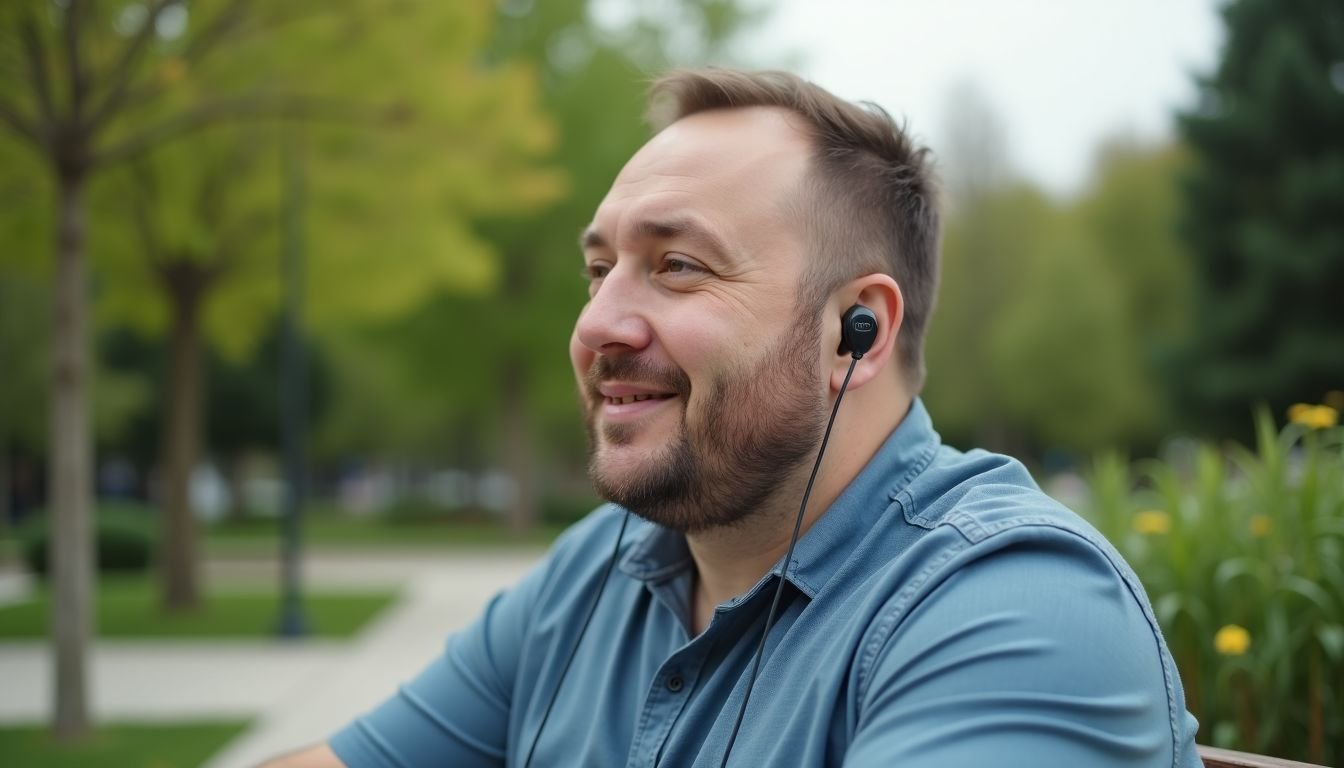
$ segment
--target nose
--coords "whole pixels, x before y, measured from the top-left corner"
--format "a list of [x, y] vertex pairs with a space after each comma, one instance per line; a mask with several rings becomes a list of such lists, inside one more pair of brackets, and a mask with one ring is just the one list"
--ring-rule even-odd
[[648, 319], [648, 301], [642, 301], [639, 279], [633, 270], [622, 270], [619, 264], [603, 279], [601, 284], [582, 311], [576, 323], [575, 338], [591, 352], [611, 355], [641, 351], [651, 343], [653, 336]]

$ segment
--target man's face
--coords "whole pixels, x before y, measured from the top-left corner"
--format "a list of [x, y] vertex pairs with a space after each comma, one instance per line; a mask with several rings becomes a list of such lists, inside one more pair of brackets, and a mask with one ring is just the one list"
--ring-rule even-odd
[[654, 521], [686, 533], [734, 523], [757, 509], [816, 447], [828, 397], [819, 337], [819, 307], [798, 307], [798, 280], [804, 272], [803, 232], [794, 207], [810, 151], [805, 137], [778, 110], [743, 109], [701, 113], [676, 122], [649, 142], [623, 169], [583, 238], [591, 298], [576, 323], [570, 346], [590, 436], [590, 473], [600, 494]]

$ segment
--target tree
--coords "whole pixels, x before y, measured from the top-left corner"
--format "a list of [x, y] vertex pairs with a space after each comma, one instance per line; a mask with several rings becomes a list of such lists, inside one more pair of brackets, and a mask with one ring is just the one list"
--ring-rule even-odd
[[[489, 28], [466, 16], [484, 13], [469, 6], [424, 4], [419, 13], [400, 13], [351, 45], [339, 28], [329, 36], [291, 29], [277, 39], [285, 45], [296, 35], [301, 44], [355, 64], [331, 67], [299, 83], [308, 92], [341, 89], [341, 98], [356, 104], [392, 104], [396, 112], [388, 124], [375, 126], [316, 125], [304, 129], [308, 188], [310, 310], [319, 331], [342, 331], [409, 311], [433, 291], [476, 291], [491, 268], [491, 254], [466, 223], [475, 215], [531, 208], [557, 191], [556, 175], [537, 166], [537, 157], [551, 145], [543, 116], [529, 113], [531, 86], [525, 69], [502, 64], [448, 90], [437, 85], [442, 70], [467, 71]], [[168, 344], [163, 457], [165, 531], [163, 552], [164, 604], [171, 610], [188, 610], [199, 602], [194, 551], [195, 527], [188, 496], [191, 471], [199, 460], [203, 398], [202, 349], [206, 343], [235, 356], [246, 353], [274, 315], [280, 293], [276, 261], [278, 133], [273, 127], [214, 131], [157, 151], [113, 179], [117, 181], [101, 211], [107, 214], [101, 261], [110, 265], [101, 310], [166, 336]], [[479, 31], [447, 46], [436, 32], [449, 20]], [[385, 55], [390, 47], [400, 55], [367, 75], [369, 61]], [[384, 260], [394, 253], [394, 270]]]
[[1156, 362], [1184, 321], [1181, 289], [1185, 285], [1186, 257], [1175, 236], [1175, 184], [1182, 156], [1178, 149], [1112, 141], [1101, 149], [1090, 185], [1076, 201], [1054, 201], [1027, 184], [1002, 176], [982, 181], [952, 173], [952, 202], [943, 251], [943, 283], [928, 346], [930, 377], [924, 396], [950, 441], [991, 445], [1017, 453], [1053, 449], [1087, 451], [1117, 445], [1147, 449], [1157, 441], [1164, 425]]
[[988, 333], [1021, 282], [1016, 264], [1023, 259], [1024, 241], [1032, 235], [1032, 223], [1049, 205], [1041, 195], [1019, 183], [1013, 171], [1007, 131], [987, 95], [970, 82], [960, 82], [950, 90], [944, 108], [943, 133], [946, 138], [941, 172], [945, 186], [944, 233], [938, 306], [929, 329], [925, 355], [929, 373], [924, 396], [945, 435], [954, 442], [977, 444], [1006, 450], [1011, 441], [999, 398], [1000, 388], [986, 378], [995, 375], [989, 364]]
[[1015, 267], [1019, 274], [1014, 284], [1022, 293], [1009, 296], [998, 319], [984, 331], [987, 338], [989, 362], [1004, 420], [1036, 448], [1091, 451], [1118, 444], [1128, 444], [1151, 426], [1151, 378], [1138, 350], [1138, 336], [1126, 312], [1129, 299], [1124, 282], [1104, 260], [1100, 241], [1071, 206], [1052, 206], [1032, 221], [1029, 243]]
[[1215, 72], [1199, 80], [1199, 107], [1180, 115], [1180, 129], [1193, 154], [1194, 167], [1186, 179], [1184, 233], [1194, 258], [1193, 330], [1169, 372], [1181, 411], [1198, 431], [1211, 434], [1248, 437], [1252, 404], [1264, 401], [1277, 413], [1296, 401], [1314, 402], [1344, 381], [1344, 323], [1340, 322], [1339, 298], [1344, 290], [1344, 124], [1344, 6], [1329, 0], [1236, 0], [1223, 10], [1227, 39]]
[[[448, 128], [436, 146], [460, 140], [459, 165], [484, 175], [473, 151], [512, 171], [527, 167], [545, 143], [545, 124], [534, 119], [525, 71], [483, 72], [465, 54], [489, 25], [489, 4], [400, 3], [371, 0], [331, 9], [287, 2], [253, 4], [246, 0], [126, 2], [96, 6], [83, 0], [59, 3], [19, 0], [0, 10], [0, 61], [10, 75], [0, 79], [0, 125], [39, 162], [54, 199], [55, 258], [52, 337], [50, 504], [58, 536], [53, 537], [54, 638], [57, 674], [55, 728], [59, 738], [72, 739], [86, 734], [85, 651], [91, 628], [91, 448], [88, 397], [89, 364], [87, 258], [89, 183], [117, 165], [143, 159], [172, 140], [222, 122], [261, 117], [315, 118], [373, 129], [410, 125], [421, 131]], [[351, 253], [377, 243], [399, 247], [461, 245], [465, 256], [437, 272], [454, 271], [474, 259], [477, 271], [489, 270], [485, 247], [468, 236], [459, 219], [431, 231], [377, 231], [388, 219], [360, 218], [357, 204], [345, 232]], [[432, 105], [414, 101], [363, 103], [344, 92], [336, 74], [348, 75], [362, 65], [367, 73], [419, 74], [408, 81], [420, 86], [452, 82], [463, 98]], [[377, 157], [388, 175], [426, 162], [413, 150], [332, 128], [317, 139], [345, 158]], [[312, 286], [365, 309], [395, 306], [425, 291], [414, 275], [374, 292], [322, 275]], [[445, 207], [496, 202], [520, 193], [515, 185], [466, 186], [477, 175], [440, 200]], [[347, 199], [365, 177], [350, 169], [357, 163], [332, 163], [316, 183]], [[487, 139], [478, 126], [491, 127], [490, 115], [523, 129]], [[185, 271], [198, 270], [192, 280], [209, 284], [213, 266], [193, 255]], [[550, 194], [554, 181], [533, 179], [533, 198]], [[449, 58], [413, 59], [431, 49], [454, 52]], [[522, 84], [496, 94], [499, 76]], [[441, 170], [447, 176], [461, 169], [452, 165]]]
[[1177, 233], [1181, 208], [1179, 180], [1188, 163], [1188, 154], [1181, 145], [1147, 145], [1120, 138], [1105, 142], [1098, 153], [1092, 183], [1073, 209], [1092, 241], [1119, 301], [1117, 309], [1124, 335], [1116, 341], [1128, 350], [1125, 368], [1139, 375], [1119, 377], [1107, 390], [1127, 406], [1109, 444], [1126, 444], [1143, 452], [1153, 449], [1173, 424], [1162, 368], [1188, 327], [1190, 312], [1187, 299], [1190, 283], [1190, 254]]

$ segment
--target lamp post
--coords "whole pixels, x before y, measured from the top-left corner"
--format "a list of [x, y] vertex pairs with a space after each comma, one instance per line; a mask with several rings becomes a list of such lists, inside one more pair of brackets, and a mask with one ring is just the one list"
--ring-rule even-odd
[[305, 357], [301, 329], [304, 271], [303, 235], [304, 193], [302, 159], [302, 146], [290, 131], [299, 129], [286, 126], [281, 155], [283, 183], [282, 284], [284, 295], [282, 318], [280, 422], [285, 481], [281, 551], [281, 612], [277, 629], [280, 637], [295, 638], [307, 635], [308, 627], [303, 614], [301, 594], [301, 522], [306, 493], [306, 453], [305, 449], [307, 402]]

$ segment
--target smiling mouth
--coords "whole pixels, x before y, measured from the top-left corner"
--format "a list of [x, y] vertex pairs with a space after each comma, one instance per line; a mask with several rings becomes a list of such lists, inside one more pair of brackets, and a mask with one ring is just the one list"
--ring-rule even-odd
[[662, 393], [658, 394], [643, 394], [618, 397], [605, 397], [604, 400], [608, 405], [621, 405], [655, 399], [663, 400], [675, 397], [676, 395], [669, 393]]

